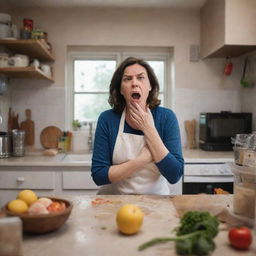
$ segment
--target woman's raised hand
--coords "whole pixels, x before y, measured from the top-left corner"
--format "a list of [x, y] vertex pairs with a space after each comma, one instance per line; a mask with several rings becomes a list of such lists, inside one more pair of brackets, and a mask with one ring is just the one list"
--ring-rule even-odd
[[142, 131], [146, 131], [144, 130], [151, 127], [154, 127], [154, 122], [152, 114], [149, 108], [147, 106], [146, 111], [143, 110], [140, 105], [136, 103], [133, 103], [129, 105], [129, 111], [131, 120], [137, 128], [138, 129]]

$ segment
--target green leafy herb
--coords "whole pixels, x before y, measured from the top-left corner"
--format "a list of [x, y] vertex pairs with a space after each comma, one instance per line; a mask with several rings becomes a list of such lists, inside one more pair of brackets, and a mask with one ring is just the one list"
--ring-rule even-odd
[[192, 255], [190, 254], [199, 255], [206, 255], [215, 249], [215, 244], [213, 240], [218, 233], [218, 227], [219, 223], [217, 218], [211, 215], [207, 212], [189, 211], [181, 218], [180, 225], [176, 230], [176, 237], [156, 238], [149, 241], [139, 246], [138, 250], [143, 250], [149, 247], [158, 243], [164, 243], [170, 241], [174, 241], [176, 248], [176, 252], [181, 255]]

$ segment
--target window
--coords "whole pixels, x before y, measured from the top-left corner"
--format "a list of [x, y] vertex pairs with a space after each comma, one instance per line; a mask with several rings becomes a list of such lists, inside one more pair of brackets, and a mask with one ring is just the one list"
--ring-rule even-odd
[[78, 120], [81, 122], [96, 121], [101, 112], [110, 108], [108, 103], [109, 91], [109, 85], [113, 74], [117, 66], [126, 58], [130, 56], [138, 57], [142, 58], [149, 63], [154, 70], [160, 85], [160, 93], [161, 105], [169, 107], [170, 106], [168, 97], [168, 84], [170, 84], [170, 48], [151, 49], [127, 47], [129, 48], [116, 47], [114, 52], [112, 47], [83, 47], [83, 49], [74, 47], [70, 47], [68, 51], [68, 71], [67, 96], [67, 125], [68, 130], [71, 126], [72, 120]]

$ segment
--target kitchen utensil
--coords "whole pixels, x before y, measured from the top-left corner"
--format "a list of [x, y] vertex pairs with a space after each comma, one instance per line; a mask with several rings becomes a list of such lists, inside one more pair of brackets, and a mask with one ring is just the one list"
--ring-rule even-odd
[[40, 136], [40, 140], [43, 147], [47, 149], [52, 148], [58, 149], [58, 143], [59, 139], [62, 135], [62, 132], [58, 127], [54, 126], [49, 126], [45, 128], [44, 128], [41, 133]]
[[69, 216], [72, 210], [73, 206], [72, 202], [64, 199], [52, 197], [47, 197], [49, 198], [53, 201], [58, 202], [62, 202], [65, 204], [66, 208], [65, 210], [58, 212], [54, 212], [46, 214], [37, 214], [39, 215], [25, 213], [21, 214], [16, 214], [8, 210], [7, 205], [7, 203], [4, 208], [5, 213], [9, 216], [16, 216], [21, 218], [23, 225], [23, 232], [28, 233], [32, 233], [39, 234], [51, 232], [59, 228], [65, 223]]
[[0, 158], [7, 158], [11, 156], [12, 152], [12, 136], [8, 134], [6, 133], [8, 132], [0, 132]]
[[192, 149], [196, 148], [195, 134], [196, 126], [196, 120], [191, 120], [193, 121], [187, 120], [185, 120], [185, 127], [187, 138], [187, 143], [186, 147], [190, 149]]
[[246, 88], [247, 87], [249, 87], [249, 83], [248, 80], [247, 82], [245, 78], [247, 66], [248, 64], [248, 57], [246, 57], [245, 60], [243, 71], [242, 76], [240, 82], [241, 85]]
[[233, 70], [233, 64], [230, 59], [230, 57], [229, 59], [227, 56], [226, 61], [224, 68], [224, 74], [228, 76], [231, 75], [231, 74]]
[[8, 133], [11, 134], [13, 129], [19, 129], [19, 123], [18, 121], [19, 115], [14, 113], [11, 108], [9, 108], [8, 117]]
[[24, 156], [25, 154], [25, 131], [23, 130], [19, 130], [15, 129], [12, 131], [13, 143], [13, 156], [20, 157]]
[[31, 120], [31, 111], [30, 109], [26, 109], [25, 113], [26, 117], [26, 120], [22, 122], [21, 123], [20, 128], [26, 132], [25, 139], [25, 145], [32, 146], [34, 145], [34, 138], [35, 128], [34, 121]]

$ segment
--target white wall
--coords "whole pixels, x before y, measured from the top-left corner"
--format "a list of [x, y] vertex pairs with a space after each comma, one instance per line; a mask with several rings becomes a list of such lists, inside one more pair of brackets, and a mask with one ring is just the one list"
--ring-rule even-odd
[[206, 111], [214, 111], [223, 110], [240, 111], [239, 88], [240, 64], [235, 66], [234, 74], [230, 77], [223, 77], [224, 59], [212, 59], [196, 62], [189, 62], [189, 48], [191, 44], [200, 44], [200, 19], [199, 10], [148, 9], [90, 8], [39, 9], [27, 9], [12, 10], [13, 21], [21, 26], [24, 17], [33, 19], [35, 27], [41, 28], [48, 33], [49, 41], [52, 45], [56, 60], [54, 64], [55, 83], [51, 85], [46, 82], [31, 80], [22, 81], [20, 80], [12, 81], [12, 88], [11, 103], [15, 111], [19, 112], [22, 120], [25, 108], [31, 108], [36, 127], [36, 146], [40, 147], [39, 136], [42, 129], [49, 125], [56, 125], [64, 130], [65, 118], [65, 88], [66, 50], [68, 45], [145, 46], [174, 47], [175, 83], [175, 111], [180, 122], [182, 136], [184, 142], [185, 138], [183, 123], [185, 119], [198, 119], [199, 112]]

